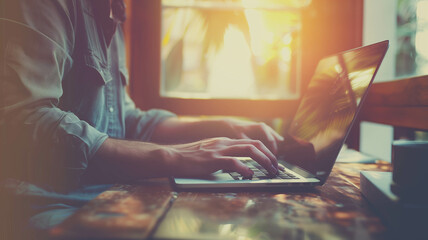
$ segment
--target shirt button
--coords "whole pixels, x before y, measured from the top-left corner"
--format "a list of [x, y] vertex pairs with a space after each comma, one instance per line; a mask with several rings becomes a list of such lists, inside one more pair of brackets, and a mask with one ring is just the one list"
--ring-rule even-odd
[[112, 107], [110, 107], [109, 110], [110, 113], [113, 113], [114, 112], [114, 108]]

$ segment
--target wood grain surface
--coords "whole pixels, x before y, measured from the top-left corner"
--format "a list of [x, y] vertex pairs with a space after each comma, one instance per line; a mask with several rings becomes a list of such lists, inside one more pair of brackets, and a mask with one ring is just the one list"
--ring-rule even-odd
[[142, 182], [135, 185], [117, 185], [102, 193], [83, 207], [77, 212], [63, 223], [50, 231], [50, 235], [55, 238], [88, 239], [145, 239], [149, 237], [159, 220], [176, 197], [165, 179], [156, 179]]
[[337, 163], [334, 168], [331, 175], [325, 185], [311, 189], [296, 191], [285, 190], [273, 191], [235, 192], [174, 192], [166, 179], [148, 181], [133, 185], [118, 185], [100, 195], [85, 206], [61, 225], [51, 231], [52, 236], [61, 238], [96, 239], [144, 239], [148, 238], [159, 239], [388, 239], [388, 232], [380, 220], [371, 209], [359, 190], [359, 170], [373, 170], [390, 171], [391, 167], [388, 163], [366, 164], [351, 164]]

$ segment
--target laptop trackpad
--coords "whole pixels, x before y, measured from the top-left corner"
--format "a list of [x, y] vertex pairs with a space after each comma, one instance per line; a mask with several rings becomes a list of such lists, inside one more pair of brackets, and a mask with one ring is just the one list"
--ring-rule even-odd
[[175, 178], [175, 182], [178, 184], [186, 184], [205, 183], [210, 183], [222, 181], [222, 182], [229, 181], [235, 181], [231, 175], [227, 173], [223, 173], [220, 171], [218, 171], [206, 177], [194, 178]]
[[226, 173], [216, 173], [213, 175], [214, 179], [212, 180], [217, 181], [225, 181], [234, 180], [232, 176], [230, 174]]

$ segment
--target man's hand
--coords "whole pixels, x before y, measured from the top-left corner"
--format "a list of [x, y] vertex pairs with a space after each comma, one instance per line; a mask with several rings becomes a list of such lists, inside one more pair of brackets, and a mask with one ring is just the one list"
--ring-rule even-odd
[[213, 138], [190, 143], [173, 145], [161, 145], [142, 142], [111, 139], [106, 140], [96, 154], [94, 163], [97, 168], [103, 168], [103, 171], [120, 178], [137, 180], [138, 179], [154, 177], [167, 177], [171, 176], [180, 177], [198, 177], [205, 176], [218, 170], [236, 171], [245, 177], [250, 177], [253, 173], [247, 166], [237, 159], [237, 156], [251, 157], [265, 168], [272, 174], [278, 173], [278, 162], [274, 155], [261, 141], [245, 139]]
[[181, 177], [196, 177], [205, 176], [218, 170], [224, 170], [239, 173], [245, 177], [249, 177], [253, 175], [253, 171], [240, 161], [237, 157], [249, 157], [256, 161], [272, 174], [277, 174], [278, 170], [278, 163], [275, 156], [262, 142], [257, 140], [243, 139], [217, 138], [211, 138], [192, 143], [169, 146], [166, 148], [170, 157], [168, 167], [172, 170], [170, 175]]
[[275, 154], [277, 154], [279, 149], [279, 143], [285, 139], [275, 131], [269, 126], [262, 122], [255, 122], [245, 121], [233, 119], [225, 119], [223, 124], [225, 124], [224, 130], [224, 136], [226, 136], [235, 139], [249, 139], [260, 140], [266, 146]]

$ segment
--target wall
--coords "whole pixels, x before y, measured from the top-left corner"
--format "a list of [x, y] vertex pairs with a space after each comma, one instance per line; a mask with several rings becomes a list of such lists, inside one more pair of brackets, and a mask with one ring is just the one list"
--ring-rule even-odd
[[[396, 0], [365, 0], [364, 3], [363, 28], [363, 45], [365, 45], [384, 40], [390, 40], [390, 47], [380, 68], [376, 77], [375, 82], [389, 81], [395, 79], [395, 63], [396, 41], [396, 8], [397, 4]], [[391, 126], [366, 122], [362, 122], [360, 128], [360, 151], [380, 158], [389, 162], [391, 158], [391, 143], [393, 139], [393, 129]]]

